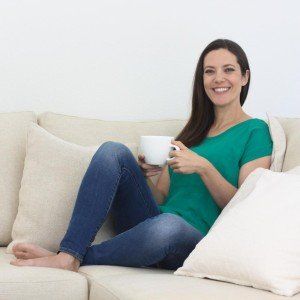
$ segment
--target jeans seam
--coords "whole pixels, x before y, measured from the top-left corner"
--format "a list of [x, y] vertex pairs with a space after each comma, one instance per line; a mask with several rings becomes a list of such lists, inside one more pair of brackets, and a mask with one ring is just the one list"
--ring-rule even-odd
[[[123, 169], [127, 170], [132, 177], [133, 177], [135, 183], [138, 188], [138, 191], [142, 197], [143, 200], [148, 210], [148, 213], [151, 214], [149, 203], [145, 198], [142, 192], [141, 191], [142, 188], [141, 187], [137, 181], [135, 177], [136, 174], [133, 171], [132, 173], [130, 168], [129, 170], [119, 159], [118, 154], [117, 156], [114, 152], [115, 157], [116, 157], [122, 172], [122, 168]], [[133, 156], [131, 152], [129, 153]], [[155, 205], [156, 203], [154, 199]], [[151, 191], [150, 192], [151, 194]], [[159, 212], [159, 209], [158, 210]]]
[[146, 199], [141, 191], [142, 188], [136, 179], [135, 176], [134, 172], [131, 172], [131, 170], [127, 168], [124, 166], [123, 165], [123, 169], [127, 170], [132, 177], [138, 189], [138, 191], [140, 194], [142, 198], [144, 203], [148, 210], [148, 213], [151, 214], [149, 203]]
[[[118, 174], [119, 172], [118, 177], [115, 183], [115, 184], [112, 189], [112, 195], [108, 202], [110, 205], [107, 207], [105, 207], [105, 214], [107, 215], [109, 210], [110, 210], [112, 204], [111, 201], [114, 196], [115, 196], [116, 192], [116, 186], [118, 186], [122, 173], [122, 171], [119, 167]], [[101, 226], [97, 226], [90, 241], [90, 245], [86, 247], [87, 250], [89, 246], [90, 246], [95, 238], [95, 237]], [[120, 165], [120, 163], [116, 155], [115, 156], [115, 157], [119, 165]], [[97, 170], [96, 178], [98, 175], [98, 173], [100, 169], [99, 167]], [[101, 146], [109, 142], [105, 142], [99, 147], [102, 148]], [[98, 194], [95, 196], [98, 197]]]
[[[111, 193], [112, 195], [108, 202], [109, 203], [108, 207], [105, 207], [105, 214], [107, 215], [112, 205], [112, 201], [111, 201], [114, 196], [115, 196], [116, 192], [116, 188], [118, 185], [122, 174], [122, 170], [121, 173], [119, 170], [119, 174], [114, 186], [113, 186], [112, 190], [113, 192]], [[91, 244], [95, 238], [95, 237], [101, 226], [97, 226], [97, 227], [93, 235], [93, 237], [90, 241], [90, 246]], [[89, 247], [88, 245], [87, 249]]]

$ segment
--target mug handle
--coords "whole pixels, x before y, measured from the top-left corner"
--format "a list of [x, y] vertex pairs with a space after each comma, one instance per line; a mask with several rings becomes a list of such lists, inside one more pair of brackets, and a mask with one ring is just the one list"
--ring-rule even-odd
[[[170, 144], [170, 147], [176, 148], [174, 149], [180, 151], [180, 148], [176, 145]], [[173, 158], [167, 158], [166, 160], [168, 161], [173, 159], [176, 157], [171, 157]]]

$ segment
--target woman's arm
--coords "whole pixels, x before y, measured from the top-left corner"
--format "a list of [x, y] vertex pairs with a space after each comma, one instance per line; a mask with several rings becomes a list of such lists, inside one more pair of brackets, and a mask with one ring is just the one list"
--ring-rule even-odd
[[250, 173], [254, 171], [255, 169], [260, 167], [268, 169], [270, 168], [271, 160], [271, 156], [268, 156], [256, 159], [245, 164], [241, 168], [239, 174], [238, 188], [237, 188], [227, 181], [212, 164], [208, 161], [204, 168], [202, 168], [197, 172], [200, 176], [218, 206], [222, 209], [226, 206], [233, 197], [237, 191], [240, 186]]
[[208, 162], [208, 163], [205, 168], [202, 168], [198, 173], [205, 185], [209, 191], [212, 197], [219, 207], [222, 209], [226, 206], [235, 194], [237, 192], [237, 188], [227, 181], [212, 164]]
[[[173, 144], [177, 145], [180, 149], [180, 151], [176, 150], [170, 152], [170, 156], [175, 157], [166, 163], [172, 168], [174, 173], [189, 174], [196, 173], [199, 175], [209, 191], [217, 205], [222, 209], [225, 207], [235, 194], [238, 189], [225, 179], [213, 165], [210, 161], [190, 150], [180, 141], [172, 141]], [[266, 168], [270, 168], [270, 156], [266, 156], [250, 161], [242, 166], [239, 173], [239, 184], [241, 184], [250, 173], [259, 167]]]
[[168, 170], [168, 166], [164, 166], [162, 169], [162, 171], [155, 185], [153, 183], [149, 177], [147, 180], [147, 182], [157, 203], [160, 205], [164, 203], [164, 201], [167, 196], [169, 192], [170, 180], [170, 178]]

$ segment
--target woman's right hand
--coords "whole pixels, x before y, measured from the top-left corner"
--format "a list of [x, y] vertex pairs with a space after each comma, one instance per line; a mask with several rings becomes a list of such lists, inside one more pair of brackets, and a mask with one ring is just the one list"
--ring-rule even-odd
[[144, 177], [149, 178], [156, 175], [161, 173], [162, 169], [162, 167], [157, 166], [159, 165], [154, 165], [146, 164], [145, 161], [145, 157], [143, 154], [139, 154], [138, 157], [138, 164], [140, 167], [143, 173]]

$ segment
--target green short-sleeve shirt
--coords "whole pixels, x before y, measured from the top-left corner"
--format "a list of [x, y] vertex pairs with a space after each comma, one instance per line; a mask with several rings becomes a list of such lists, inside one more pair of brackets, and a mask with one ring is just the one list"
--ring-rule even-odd
[[[239, 169], [246, 163], [261, 157], [272, 155], [273, 143], [270, 134], [268, 124], [263, 120], [256, 118], [252, 118], [237, 124], [231, 127], [217, 136], [207, 137], [199, 144], [188, 148], [192, 151], [210, 161], [213, 165], [227, 181], [238, 188]], [[174, 173], [172, 168], [168, 167], [170, 178], [170, 186], [169, 193], [165, 200], [164, 204], [158, 206], [162, 213], [173, 213], [182, 217], [205, 236], [219, 215], [221, 210], [212, 197], [201, 178], [198, 174], [186, 174]]]

